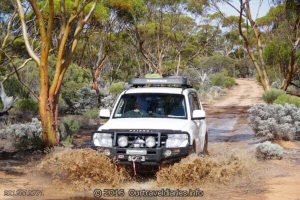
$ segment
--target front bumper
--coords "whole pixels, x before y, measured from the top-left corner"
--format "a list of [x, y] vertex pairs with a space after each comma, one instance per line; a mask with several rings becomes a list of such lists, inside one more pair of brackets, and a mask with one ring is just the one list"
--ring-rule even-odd
[[[151, 130], [151, 132], [143, 133], [145, 132], [129, 132], [126, 130], [121, 131], [119, 130], [107, 130], [103, 131], [99, 131], [104, 133], [111, 132], [113, 141], [113, 146], [108, 148], [109, 147], [102, 147], [92, 146], [92, 148], [98, 151], [102, 152], [112, 159], [122, 164], [132, 164], [132, 158], [134, 158], [135, 162], [142, 165], [152, 165], [169, 164], [180, 161], [184, 157], [188, 156], [193, 150], [193, 146], [189, 143], [186, 147], [174, 148], [165, 148], [165, 141], [168, 134], [184, 134], [188, 135], [188, 141], [190, 141], [189, 134], [186, 132], [167, 130]], [[140, 137], [152, 135], [152, 136], [156, 137], [157, 144], [154, 148], [140, 147], [133, 147], [129, 146], [125, 148], [121, 147], [118, 147], [117, 142], [117, 137], [120, 135], [128, 135], [131, 137]], [[144, 152], [141, 154], [137, 152]], [[136, 150], [137, 154], [134, 153]]]
[[[134, 162], [141, 164], [142, 165], [152, 165], [169, 164], [180, 161], [183, 158], [187, 156], [191, 153], [193, 149], [191, 145], [189, 145], [189, 146], [181, 148], [167, 148], [161, 147], [150, 149], [137, 148], [131, 149], [133, 148], [127, 148], [127, 149], [115, 147], [109, 148], [104, 148], [100, 147], [92, 146], [92, 148], [100, 152], [102, 152], [112, 159], [117, 161], [122, 164], [132, 164], [132, 161], [129, 161], [129, 157], [135, 157], [138, 159]], [[142, 155], [133, 155], [135, 154], [128, 155], [125, 150], [146, 150], [148, 154]], [[165, 154], [166, 151], [171, 151], [171, 155], [167, 156]], [[143, 161], [140, 159], [144, 158], [145, 160]]]

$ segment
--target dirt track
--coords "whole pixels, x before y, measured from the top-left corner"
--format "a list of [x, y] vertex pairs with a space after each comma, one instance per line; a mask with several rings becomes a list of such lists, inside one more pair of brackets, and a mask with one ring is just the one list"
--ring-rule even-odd
[[[286, 148], [287, 154], [283, 160], [271, 161], [259, 161], [253, 164], [253, 168], [247, 177], [236, 177], [231, 183], [223, 185], [216, 185], [206, 186], [205, 191], [205, 197], [200, 199], [238, 199], [273, 200], [280, 199], [300, 200], [300, 144], [299, 143], [282, 143]], [[209, 134], [209, 147], [210, 157], [220, 153], [244, 151], [253, 154], [256, 144], [261, 141], [255, 137], [252, 130], [247, 123], [247, 111], [249, 107], [255, 104], [261, 103], [262, 88], [253, 80], [239, 79], [236, 86], [229, 90], [226, 96], [222, 97], [218, 100], [204, 106], [207, 112], [207, 118]], [[81, 192], [73, 192], [68, 184], [59, 185], [50, 181], [48, 177], [43, 177], [30, 173], [35, 167], [36, 161], [40, 159], [40, 156], [25, 156], [20, 155], [16, 158], [10, 157], [0, 161], [0, 199], [3, 199], [3, 189], [23, 188], [30, 189], [42, 189], [44, 192], [44, 199], [48, 199], [52, 198], [59, 199], [64, 199], [72, 197], [85, 196], [91, 197], [91, 191]], [[121, 188], [149, 189], [157, 188], [154, 177], [146, 180], [141, 179], [127, 184]], [[91, 138], [84, 135], [79, 138], [80, 143], [84, 143]], [[72, 198], [75, 199], [94, 199], [92, 198]], [[36, 198], [26, 198], [31, 200]], [[16, 199], [24, 199], [24, 198], [14, 198]]]
[[[208, 116], [209, 138], [210, 150], [212, 154], [224, 151], [238, 151], [245, 150], [252, 154], [256, 144], [260, 142], [260, 139], [254, 137], [254, 133], [247, 123], [247, 111], [249, 107], [256, 104], [263, 103], [261, 99], [263, 92], [262, 87], [257, 84], [254, 80], [239, 79], [236, 86], [227, 92], [226, 96], [210, 104], [206, 105], [207, 114]], [[298, 200], [300, 199], [300, 142], [281, 142], [285, 147], [286, 155], [283, 160], [269, 161], [259, 161], [253, 169], [252, 174], [255, 178], [250, 181], [253, 183], [238, 183], [236, 187], [231, 189], [226, 194], [227, 198], [237, 199], [256, 199], [279, 200], [283, 199]], [[244, 184], [248, 185], [243, 188]]]
[[238, 106], [251, 106], [257, 104], [262, 103], [261, 97], [263, 93], [263, 90], [261, 86], [257, 84], [254, 80], [244, 79], [237, 79], [236, 82], [237, 85], [228, 91], [226, 97], [221, 99], [214, 102], [210, 105], [209, 106], [225, 107]]

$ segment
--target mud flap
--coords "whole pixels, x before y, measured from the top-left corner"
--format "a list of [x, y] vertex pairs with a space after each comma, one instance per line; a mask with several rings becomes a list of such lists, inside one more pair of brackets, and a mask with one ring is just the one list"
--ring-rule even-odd
[[206, 135], [207, 131], [206, 124], [202, 121], [201, 121], [200, 140], [200, 153], [205, 153], [206, 150], [204, 149], [205, 147], [206, 139]]
[[193, 152], [197, 155], [200, 155], [201, 153], [201, 143], [199, 139], [195, 139], [193, 144], [194, 150], [196, 152]]

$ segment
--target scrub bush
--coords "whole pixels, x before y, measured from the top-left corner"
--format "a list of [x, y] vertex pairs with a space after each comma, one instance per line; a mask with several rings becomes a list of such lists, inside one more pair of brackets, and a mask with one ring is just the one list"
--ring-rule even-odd
[[116, 84], [112, 84], [109, 89], [109, 92], [114, 95], [116, 95], [122, 92], [124, 89], [125, 88], [124, 85], [123, 85], [120, 83], [114, 83]]
[[84, 116], [92, 118], [97, 118], [99, 115], [99, 109], [97, 108], [93, 108], [91, 109], [90, 109], [83, 113]]
[[281, 146], [277, 144], [273, 144], [269, 141], [264, 142], [257, 145], [256, 150], [256, 157], [259, 159], [267, 160], [268, 159], [282, 159], [283, 157], [284, 152], [282, 147]]
[[[93, 105], [89, 102], [92, 97], [93, 97], [90, 93], [88, 97], [84, 94], [85, 87], [86, 87], [90, 84], [89, 82], [91, 79], [91, 75], [85, 70], [81, 67], [73, 63], [70, 66], [66, 73], [61, 90], [61, 97], [65, 104], [65, 111], [72, 114], [81, 112], [82, 106], [85, 102], [89, 105]], [[97, 103], [97, 99], [96, 102], [94, 99], [94, 104]], [[87, 88], [88, 92], [89, 92], [90, 88]]]
[[64, 139], [64, 142], [67, 143], [71, 144], [72, 143], [74, 134], [78, 131], [81, 125], [81, 123], [80, 121], [75, 119], [75, 117], [69, 116], [63, 118], [60, 124], [59, 131], [60, 129], [61, 139]]
[[23, 124], [13, 124], [3, 129], [0, 129], [0, 138], [5, 139], [12, 139], [15, 141], [14, 143], [17, 150], [36, 149], [41, 149], [43, 146], [42, 139], [42, 130], [41, 123], [37, 118], [33, 118], [31, 122]]
[[258, 105], [254, 106], [248, 110], [249, 114], [249, 123], [251, 127], [252, 127], [254, 131], [256, 136], [265, 137], [272, 140], [278, 139], [289, 140], [297, 139], [300, 135], [300, 109], [293, 105], [289, 104], [282, 105], [276, 104], [270, 105]]
[[235, 85], [235, 79], [231, 77], [225, 77], [223, 84], [223, 85], [225, 88], [229, 88]]
[[14, 110], [19, 113], [24, 113], [37, 114], [38, 112], [38, 103], [34, 101], [31, 99], [20, 99], [19, 101], [18, 99], [14, 105]]
[[284, 94], [284, 91], [277, 89], [272, 89], [268, 91], [266, 91], [263, 95], [263, 99], [266, 103], [271, 104], [281, 95]]
[[279, 96], [278, 97], [274, 102], [274, 103], [283, 105], [287, 103], [288, 104], [292, 104], [298, 107], [299, 109], [300, 107], [300, 98], [295, 96], [292, 96], [287, 94], [283, 94]]
[[210, 80], [212, 85], [214, 86], [218, 86], [226, 88], [228, 88], [232, 87], [235, 83], [235, 79], [231, 77], [228, 76], [226, 71], [222, 71], [222, 72], [217, 73], [210, 76]]

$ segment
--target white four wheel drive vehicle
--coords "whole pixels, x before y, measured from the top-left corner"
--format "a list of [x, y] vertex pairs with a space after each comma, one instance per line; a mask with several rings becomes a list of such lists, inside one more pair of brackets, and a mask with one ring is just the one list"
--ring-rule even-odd
[[100, 117], [109, 120], [95, 132], [92, 137], [93, 141], [93, 148], [103, 152], [112, 159], [115, 159], [122, 164], [138, 163], [142, 165], [158, 165], [172, 163], [178, 161], [182, 158], [192, 153], [201, 154], [207, 153], [208, 138], [204, 111], [202, 105], [197, 96], [196, 90], [189, 85], [187, 79], [183, 77], [171, 77], [167, 78], [135, 78], [130, 80], [131, 87], [121, 93], [111, 113], [108, 109], [100, 110]]

